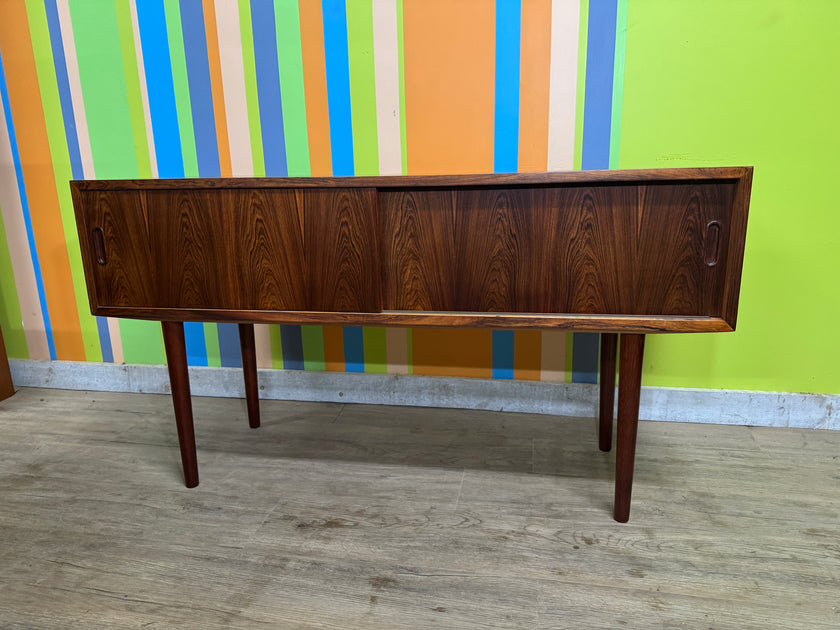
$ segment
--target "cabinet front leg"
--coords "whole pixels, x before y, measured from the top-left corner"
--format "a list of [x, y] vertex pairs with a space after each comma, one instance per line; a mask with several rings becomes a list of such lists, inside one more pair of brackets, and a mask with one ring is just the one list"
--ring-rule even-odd
[[619, 378], [618, 420], [615, 489], [614, 517], [617, 522], [627, 522], [629, 517], [631, 498], [639, 408], [643, 353], [645, 336], [641, 334], [621, 334]]
[[239, 333], [248, 414], [250, 428], [258, 428], [260, 424], [260, 418], [255, 341], [254, 324], [239, 324]]
[[191, 488], [199, 484], [192, 409], [184, 329], [183, 322], [161, 322], [167, 359], [174, 410], [186, 487]]
[[600, 354], [600, 400], [599, 423], [599, 447], [602, 452], [610, 451], [612, 444], [612, 433], [615, 396], [617, 333], [601, 333], [600, 338], [601, 345]]

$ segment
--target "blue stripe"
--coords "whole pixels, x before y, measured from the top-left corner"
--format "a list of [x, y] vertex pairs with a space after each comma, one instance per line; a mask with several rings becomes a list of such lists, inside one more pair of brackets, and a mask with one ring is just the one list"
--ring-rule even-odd
[[[589, 6], [582, 148], [582, 167], [584, 169], [609, 169], [610, 137], [617, 12], [617, 0], [590, 0]], [[572, 382], [597, 383], [599, 336], [595, 333], [574, 333], [573, 338], [572, 365]]]
[[519, 86], [520, 82], [520, 34], [521, 12], [520, 0], [496, 0], [496, 38], [494, 160], [494, 171], [498, 173], [513, 172], [518, 171]]
[[112, 363], [114, 362], [113, 353], [110, 338], [110, 334], [106, 317], [96, 316], [96, 322], [100, 340], [103, 362]]
[[164, 7], [162, 0], [147, 0], [137, 3], [138, 24], [140, 35], [158, 173], [160, 178], [175, 178], [184, 177], [184, 172], [174, 89]]
[[180, 0], [181, 18], [194, 132], [199, 173], [199, 177], [221, 177], [216, 129], [203, 11], [201, 0]]
[[241, 352], [241, 347], [239, 341], [238, 325], [234, 323], [218, 323], [218, 329], [220, 356], [220, 362], [222, 367], [242, 367]]
[[588, 28], [582, 151], [582, 169], [609, 169], [609, 159], [610, 137], [617, 12], [617, 0], [590, 0]]
[[287, 176], [287, 167], [278, 61], [274, 6], [272, 0], [252, 0], [251, 5], [255, 63], [265, 171], [266, 176]]
[[[84, 178], [77, 133], [73, 111], [72, 101], [63, 48], [63, 43], [57, 9], [56, 0], [45, 0], [45, 6], [58, 89], [72, 174], [75, 179], [79, 180]], [[103, 346], [103, 355], [105, 350]]]
[[303, 356], [303, 350], [302, 335], [300, 326], [294, 325], [281, 325], [280, 328], [282, 352], [283, 364], [283, 369], [304, 370], [305, 366]]
[[513, 379], [514, 375], [514, 332], [507, 330], [494, 330], [492, 334], [492, 377], [498, 379]]
[[363, 330], [361, 327], [343, 327], [343, 338], [345, 365], [345, 372], [364, 372], [364, 353]]
[[185, 322], [184, 327], [188, 365], [207, 366], [208, 362], [205, 337], [203, 324], [199, 322]]
[[325, 51], [325, 58], [333, 176], [351, 176], [355, 174], [354, 167], [348, 47], [346, 12], [345, 0], [322, 0], [322, 5]]
[[22, 210], [41, 309], [50, 356], [52, 360], [56, 360], [56, 352], [44, 287], [29, 209], [22, 169], [16, 138], [2, 60], [2, 54], [0, 54], [0, 100], [5, 113], [6, 121]]

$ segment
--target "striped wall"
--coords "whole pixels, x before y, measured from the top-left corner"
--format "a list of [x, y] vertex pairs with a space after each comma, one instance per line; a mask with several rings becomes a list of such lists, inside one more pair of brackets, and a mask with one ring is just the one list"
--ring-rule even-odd
[[[165, 358], [158, 324], [90, 316], [68, 185], [69, 179], [177, 177], [354, 175], [498, 172], [616, 168], [621, 115], [627, 0], [18, 0], [0, 0], [0, 211], [0, 319], [9, 355], [15, 358], [162, 364]], [[299, 370], [428, 374], [513, 379], [595, 382], [597, 336], [554, 332], [468, 331], [310, 326], [257, 326], [259, 366]], [[187, 324], [188, 355], [191, 365], [236, 366], [240, 361], [235, 324]]]

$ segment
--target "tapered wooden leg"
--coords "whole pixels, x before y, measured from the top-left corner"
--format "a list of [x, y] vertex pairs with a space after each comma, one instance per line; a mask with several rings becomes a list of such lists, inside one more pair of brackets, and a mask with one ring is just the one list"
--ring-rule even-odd
[[600, 338], [601, 345], [600, 356], [600, 401], [599, 424], [599, 447], [601, 451], [610, 451], [612, 444], [612, 437], [613, 415], [615, 396], [616, 359], [617, 341], [618, 335], [614, 333], [601, 333]]
[[615, 521], [628, 522], [631, 500], [638, 419], [644, 344], [645, 336], [641, 334], [621, 334], [619, 378], [618, 418], [614, 515]]
[[260, 424], [260, 416], [258, 390], [256, 355], [254, 328], [253, 324], [239, 324], [239, 333], [242, 359], [249, 424], [250, 428], [258, 428]]
[[162, 328], [169, 372], [171, 389], [186, 487], [191, 488], [199, 484], [189, 378], [183, 322], [162, 322]]

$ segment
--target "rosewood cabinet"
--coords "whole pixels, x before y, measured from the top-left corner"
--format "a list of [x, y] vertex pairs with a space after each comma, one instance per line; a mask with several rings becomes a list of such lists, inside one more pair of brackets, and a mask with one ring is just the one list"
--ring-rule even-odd
[[557, 329], [602, 332], [600, 448], [610, 450], [618, 335], [621, 339], [615, 519], [628, 520], [644, 340], [647, 333], [731, 331], [735, 329], [752, 171], [751, 167], [465, 176], [78, 181], [71, 184], [92, 314], [162, 321], [187, 486], [197, 486], [198, 480], [183, 330], [183, 321], [239, 322], [251, 427], [259, 426], [252, 323], [489, 327], [513, 329]]

